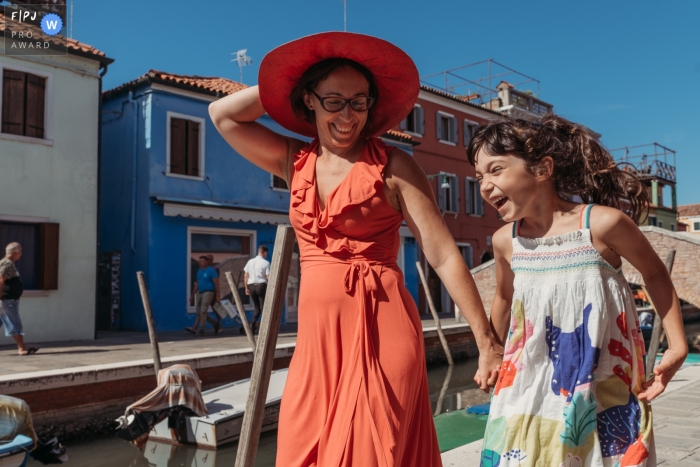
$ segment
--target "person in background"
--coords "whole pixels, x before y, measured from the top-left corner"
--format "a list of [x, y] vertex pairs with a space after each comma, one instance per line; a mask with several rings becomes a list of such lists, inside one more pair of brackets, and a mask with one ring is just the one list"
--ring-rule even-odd
[[[196, 306], [196, 312], [198, 316], [193, 328], [187, 327], [186, 330], [196, 335], [203, 335], [207, 322], [211, 323], [214, 328], [216, 335], [222, 331], [221, 322], [213, 319], [208, 315], [208, 311], [209, 307], [220, 300], [220, 291], [218, 275], [215, 269], [210, 266], [209, 258], [206, 256], [200, 256], [199, 261], [200, 268], [197, 273], [197, 278], [190, 299], [190, 303]], [[201, 326], [201, 329], [197, 329]]]
[[40, 349], [36, 347], [27, 348], [24, 342], [22, 321], [19, 315], [19, 301], [23, 291], [23, 285], [18, 271], [15, 265], [22, 255], [22, 246], [18, 243], [14, 242], [6, 245], [6, 255], [0, 262], [0, 326], [5, 326], [5, 335], [14, 339], [17, 345], [19, 355], [31, 355], [36, 353]]
[[252, 302], [254, 306], [254, 313], [252, 321], [253, 331], [257, 330], [259, 326], [258, 319], [262, 312], [270, 271], [270, 262], [266, 260], [268, 253], [268, 247], [262, 244], [258, 249], [258, 256], [249, 260], [244, 268], [244, 279], [246, 290], [246, 295], [250, 296]]

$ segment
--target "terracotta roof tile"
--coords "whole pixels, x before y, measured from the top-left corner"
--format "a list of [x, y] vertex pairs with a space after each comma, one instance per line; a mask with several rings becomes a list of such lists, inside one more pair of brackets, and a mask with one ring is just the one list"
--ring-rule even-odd
[[145, 83], [159, 83], [206, 94], [215, 96], [228, 95], [246, 88], [249, 86], [225, 78], [215, 77], [208, 77], [193, 75], [179, 75], [155, 70], [151, 70], [138, 78], [123, 84], [113, 89], [104, 92], [105, 97], [109, 97], [131, 89]]
[[700, 216], [700, 203], [696, 203], [698, 204], [680, 205], [677, 208], [679, 217], [687, 217]]
[[419, 143], [415, 143], [412, 135], [407, 134], [397, 130], [390, 129], [380, 137], [384, 138], [406, 143], [414, 145], [421, 144]]
[[476, 104], [469, 101], [474, 99], [473, 95], [465, 96], [459, 96], [451, 94], [443, 90], [424, 85], [421, 85], [421, 90], [423, 90], [452, 100], [473, 107], [495, 114], [502, 117], [505, 115], [500, 112], [490, 109], [482, 105]]
[[[29, 25], [23, 26], [30, 29], [35, 39], [65, 46], [69, 53], [94, 58], [107, 65], [115, 61], [113, 59], [106, 57], [105, 53], [89, 45], [67, 37], [59, 36], [49, 36], [43, 33], [40, 27]], [[4, 37], [6, 29], [4, 12], [0, 9], [0, 32]]]

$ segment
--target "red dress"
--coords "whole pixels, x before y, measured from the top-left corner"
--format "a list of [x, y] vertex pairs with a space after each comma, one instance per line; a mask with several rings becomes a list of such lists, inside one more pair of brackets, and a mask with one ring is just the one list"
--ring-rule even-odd
[[429, 400], [422, 328], [414, 301], [404, 285], [404, 277], [396, 262], [400, 239], [398, 231], [403, 219], [388, 203], [383, 190], [383, 173], [390, 149], [377, 139], [370, 139], [364, 151], [347, 176], [328, 196], [324, 212], [318, 208], [315, 169], [319, 146], [316, 140], [296, 153], [292, 177], [290, 218], [296, 232], [301, 258], [301, 278], [297, 343], [282, 400], [279, 424], [277, 467], [402, 466], [436, 467], [442, 466]]

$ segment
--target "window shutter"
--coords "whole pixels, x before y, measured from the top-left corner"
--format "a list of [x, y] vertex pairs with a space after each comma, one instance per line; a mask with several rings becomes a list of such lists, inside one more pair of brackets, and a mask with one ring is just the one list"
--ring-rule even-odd
[[186, 175], [186, 152], [187, 148], [186, 141], [187, 122], [185, 120], [177, 118], [171, 118], [170, 123], [170, 163], [169, 172], [175, 174]]
[[479, 215], [483, 215], [484, 213], [484, 201], [480, 193], [479, 185], [476, 183], [474, 183], [475, 191], [474, 189], [475, 206], [476, 214]]
[[58, 271], [59, 249], [59, 224], [55, 223], [40, 223], [38, 233], [38, 273], [37, 275], [38, 289], [43, 290], [54, 290], [58, 289]]
[[199, 151], [200, 145], [199, 132], [200, 122], [186, 121], [187, 125], [187, 175], [198, 177], [200, 175], [199, 168]]
[[450, 176], [450, 183], [452, 187], [451, 191], [452, 197], [452, 207], [451, 211], [456, 213], [460, 212], [460, 208], [459, 203], [460, 199], [459, 192], [460, 194], [459, 187], [459, 178], [456, 176]]
[[441, 114], [437, 113], [436, 113], [436, 135], [438, 140], [440, 140], [442, 135], [442, 119]]
[[472, 195], [471, 197], [473, 181], [467, 178], [465, 181], [465, 212], [468, 214], [472, 214]]
[[26, 120], [25, 135], [31, 137], [44, 138], [44, 118], [45, 96], [45, 85], [46, 79], [32, 74], [27, 74], [27, 79], [26, 88], [27, 92], [26, 99]]
[[425, 131], [424, 109], [421, 107], [415, 107], [416, 125], [416, 133], [421, 134], [419, 135], [424, 135]]
[[24, 124], [25, 118], [25, 111], [24, 102], [26, 90], [26, 73], [5, 69], [4, 68], [3, 73], [2, 121], [2, 125], [1, 132], [6, 133], [20, 135], [25, 135], [25, 130]]
[[458, 141], [458, 130], [457, 119], [453, 117], [452, 116], [449, 120], [450, 134], [450, 142], [452, 142], [456, 144]]
[[407, 125], [408, 115], [407, 117], [403, 119], [400, 123], [400, 128], [402, 131], [406, 131], [407, 129]]

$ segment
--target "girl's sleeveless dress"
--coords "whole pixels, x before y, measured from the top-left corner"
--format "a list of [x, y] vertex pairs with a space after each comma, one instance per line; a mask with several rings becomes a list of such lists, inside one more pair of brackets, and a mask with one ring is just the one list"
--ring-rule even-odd
[[589, 224], [591, 204], [582, 210], [580, 230], [553, 237], [531, 239], [520, 237], [518, 222], [513, 225], [513, 248], [511, 268], [515, 276], [510, 328], [501, 372], [494, 392], [482, 450], [481, 465], [485, 467], [530, 466], [534, 467], [631, 466], [656, 466], [650, 405], [637, 399], [644, 379], [644, 347], [631, 290], [620, 269], [611, 266], [592, 245]]
[[390, 148], [374, 137], [344, 180], [329, 194], [322, 212], [318, 204], [315, 171], [319, 141], [313, 141], [296, 155], [291, 182], [290, 220], [295, 230], [300, 250], [301, 268], [297, 342], [282, 400], [278, 434], [277, 467], [324, 467], [355, 466], [367, 467], [442, 466], [429, 400], [422, 328], [414, 301], [404, 285], [404, 277], [396, 262], [400, 244], [399, 229], [404, 218], [390, 206], [383, 192], [383, 174]]

